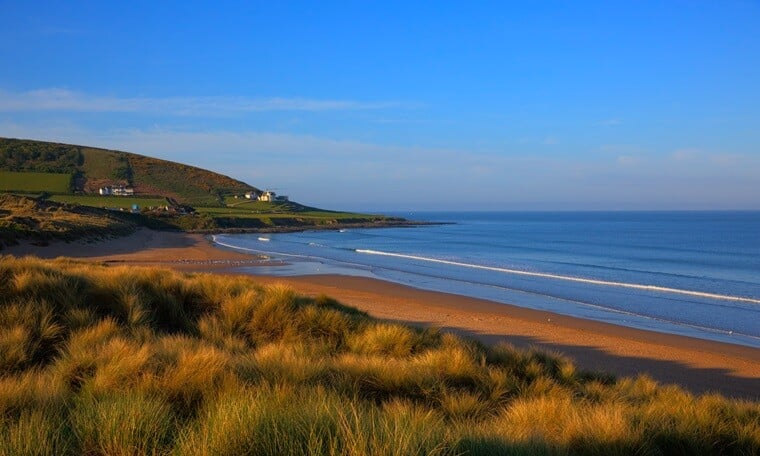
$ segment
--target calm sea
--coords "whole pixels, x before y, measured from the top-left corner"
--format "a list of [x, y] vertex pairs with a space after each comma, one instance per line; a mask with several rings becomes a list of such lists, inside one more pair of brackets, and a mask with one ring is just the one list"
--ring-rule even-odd
[[218, 245], [267, 254], [274, 260], [286, 260], [287, 266], [256, 267], [249, 270], [255, 274], [294, 275], [333, 273], [368, 276], [421, 288], [443, 291], [633, 327], [751, 346], [760, 348], [760, 212], [504, 212], [470, 213], [439, 212], [433, 213], [398, 214], [411, 219], [451, 223], [409, 228], [365, 229], [258, 235], [216, 235]]

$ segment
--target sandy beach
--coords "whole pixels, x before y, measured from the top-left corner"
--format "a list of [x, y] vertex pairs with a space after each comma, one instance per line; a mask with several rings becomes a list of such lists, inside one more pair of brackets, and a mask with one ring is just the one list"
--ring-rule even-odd
[[[717, 392], [735, 398], [760, 399], [760, 349], [627, 328], [482, 300], [443, 293], [422, 290], [373, 279], [330, 275], [288, 278], [253, 276], [254, 280], [264, 283], [283, 282], [308, 295], [325, 294], [378, 318], [422, 326], [433, 326], [474, 337], [487, 344], [505, 342], [521, 347], [533, 346], [563, 354], [574, 359], [581, 368], [609, 372], [621, 376], [645, 374], [664, 384], [678, 384], [694, 393]], [[57, 243], [42, 247], [26, 244], [10, 247], [0, 252], [16, 256], [33, 255], [43, 258], [69, 257], [98, 262], [135, 265], [162, 265], [180, 270], [235, 273], [235, 267], [255, 265], [262, 260], [258, 257], [215, 247], [202, 235], [162, 232], [142, 229], [127, 237], [91, 243]]]

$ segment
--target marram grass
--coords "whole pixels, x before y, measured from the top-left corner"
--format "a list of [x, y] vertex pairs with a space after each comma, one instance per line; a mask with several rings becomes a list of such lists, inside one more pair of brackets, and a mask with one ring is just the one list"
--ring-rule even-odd
[[284, 286], [262, 287], [245, 278], [199, 274], [186, 276], [166, 269], [109, 267], [63, 260], [49, 261], [4, 257], [0, 259], [0, 455], [46, 454], [51, 455], [305, 455], [604, 454], [760, 454], [760, 404], [709, 395], [695, 397], [676, 387], [662, 387], [646, 377], [616, 379], [606, 374], [578, 371], [571, 361], [558, 355], [502, 345], [491, 348], [450, 334], [376, 321], [327, 297], [307, 298]]

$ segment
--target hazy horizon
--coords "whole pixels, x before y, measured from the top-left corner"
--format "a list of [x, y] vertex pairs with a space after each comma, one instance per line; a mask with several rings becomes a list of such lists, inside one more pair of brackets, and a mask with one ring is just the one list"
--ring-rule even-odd
[[29, 2], [4, 7], [5, 26], [0, 32], [0, 55], [10, 68], [0, 74], [0, 136], [45, 140], [123, 150], [203, 167], [318, 207], [360, 211], [512, 210], [759, 210], [760, 198], [760, 3], [689, 1], [631, 4], [625, 2], [450, 3], [421, 6], [399, 2], [365, 5], [255, 3], [232, 6], [191, 2], [108, 4]]

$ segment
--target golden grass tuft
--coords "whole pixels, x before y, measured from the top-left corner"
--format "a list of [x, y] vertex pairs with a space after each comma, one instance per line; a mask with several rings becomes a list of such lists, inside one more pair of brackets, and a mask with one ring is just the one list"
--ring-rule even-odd
[[164, 369], [161, 375], [152, 381], [149, 385], [150, 389], [165, 396], [181, 413], [191, 413], [207, 398], [215, 393], [227, 380], [231, 373], [228, 369], [229, 358], [227, 354], [211, 346], [202, 346], [188, 350], [181, 350], [174, 363]]
[[736, 401], [713, 395], [695, 397], [676, 387], [664, 387], [645, 377], [615, 379], [603, 373], [578, 372], [572, 362], [560, 355], [502, 345], [491, 348], [450, 334], [376, 321], [327, 297], [307, 298], [282, 285], [262, 287], [249, 279], [234, 276], [186, 275], [155, 268], [115, 268], [64, 260], [50, 262], [2, 257], [0, 261], [0, 454], [247, 454], [278, 455], [325, 454], [341, 455], [472, 454], [760, 454], [760, 404]]
[[363, 332], [355, 334], [348, 340], [347, 344], [350, 350], [358, 354], [379, 355], [398, 357], [411, 356], [416, 338], [413, 329], [394, 324], [380, 323], [365, 327]]
[[487, 414], [489, 405], [480, 394], [467, 391], [451, 390], [445, 390], [441, 396], [440, 401], [440, 407], [443, 413], [448, 417], [455, 420], [468, 420], [482, 417]]
[[324, 360], [324, 348], [320, 354], [320, 346], [312, 347], [301, 344], [272, 343], [261, 347], [251, 356], [242, 359], [246, 360], [240, 366], [248, 371], [246, 378], [251, 378], [255, 377], [273, 384], [299, 384], [312, 383], [324, 379], [328, 375], [329, 363]]
[[0, 417], [6, 417], [16, 416], [25, 410], [33, 410], [46, 408], [52, 406], [62, 405], [69, 398], [69, 391], [62, 385], [54, 381], [53, 377], [47, 372], [36, 370], [27, 370], [22, 373], [0, 377]]
[[538, 442], [556, 449], [566, 448], [593, 452], [625, 454], [630, 450], [630, 446], [637, 436], [628, 417], [628, 409], [622, 404], [574, 404], [570, 395], [552, 395], [516, 401], [507, 407], [492, 424], [491, 431], [507, 438], [507, 440], [523, 444]]
[[292, 340], [297, 339], [298, 335], [296, 330], [291, 323], [297, 307], [295, 290], [279, 283], [266, 287], [264, 295], [261, 301], [254, 311], [246, 327], [247, 332], [254, 343], [259, 344], [285, 339]]
[[103, 397], [88, 395], [80, 396], [75, 403], [71, 420], [72, 429], [77, 441], [79, 454], [128, 455], [167, 454], [172, 434], [175, 429], [174, 420], [171, 409], [161, 397], [149, 396], [138, 393], [127, 395], [116, 394]]
[[24, 409], [16, 420], [0, 420], [0, 455], [38, 455], [53, 456], [76, 453], [75, 448], [67, 430], [66, 411], [61, 406], [45, 405], [47, 406]]

